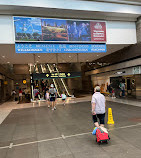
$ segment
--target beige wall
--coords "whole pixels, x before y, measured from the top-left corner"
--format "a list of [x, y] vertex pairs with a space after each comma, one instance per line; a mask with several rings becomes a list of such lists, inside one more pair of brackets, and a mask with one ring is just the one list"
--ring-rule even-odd
[[136, 97], [137, 99], [141, 99], [141, 75], [137, 75], [135, 76], [136, 84]]
[[98, 86], [105, 85], [104, 88], [105, 93], [107, 89], [107, 82], [109, 85], [110, 81], [110, 77], [109, 76], [97, 77], [92, 76], [91, 79], [93, 88], [94, 87], [96, 86], [94, 85], [100, 85]]
[[24, 74], [29, 74], [29, 65], [23, 64], [16, 64], [12, 67], [14, 67], [14, 73], [17, 74], [21, 74], [19, 75]]

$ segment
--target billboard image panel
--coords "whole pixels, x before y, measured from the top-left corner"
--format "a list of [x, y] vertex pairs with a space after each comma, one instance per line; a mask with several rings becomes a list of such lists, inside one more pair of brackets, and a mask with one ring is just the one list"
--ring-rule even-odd
[[100, 42], [98, 41], [105, 42], [106, 42], [106, 23], [104, 22], [100, 22], [92, 21], [90, 22], [91, 32], [91, 40], [95, 42]]
[[15, 35], [15, 40], [18, 41], [39, 41], [43, 40], [40, 38], [42, 37], [41, 22], [40, 18], [35, 18], [19, 17], [14, 17], [14, 21]]
[[75, 21], [67, 20], [67, 24], [68, 32], [69, 41], [91, 41], [90, 25], [90, 22], [88, 21]]
[[42, 41], [68, 41], [68, 37], [67, 28], [66, 20], [50, 19], [41, 19], [42, 29]]
[[106, 22], [96, 21], [88, 21], [74, 20], [54, 19], [40, 18], [26, 17], [14, 17], [15, 38], [16, 43], [17, 42], [28, 42], [33, 41], [35, 42], [40, 41], [45, 42], [43, 41], [54, 42], [65, 42], [63, 41], [70, 42], [79, 42], [83, 41], [87, 42], [104, 43], [106, 42]]

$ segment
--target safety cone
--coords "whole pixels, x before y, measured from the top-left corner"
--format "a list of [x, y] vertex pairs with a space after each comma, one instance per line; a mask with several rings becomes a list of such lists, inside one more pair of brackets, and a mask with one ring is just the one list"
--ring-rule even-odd
[[114, 124], [113, 116], [112, 113], [112, 109], [110, 108], [108, 108], [108, 120], [107, 124]]

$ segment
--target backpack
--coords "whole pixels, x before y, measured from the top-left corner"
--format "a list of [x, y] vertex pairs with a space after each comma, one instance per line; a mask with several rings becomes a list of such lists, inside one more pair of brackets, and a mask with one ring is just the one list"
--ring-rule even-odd
[[55, 97], [55, 89], [52, 89], [51, 93], [50, 91], [50, 95], [51, 97]]

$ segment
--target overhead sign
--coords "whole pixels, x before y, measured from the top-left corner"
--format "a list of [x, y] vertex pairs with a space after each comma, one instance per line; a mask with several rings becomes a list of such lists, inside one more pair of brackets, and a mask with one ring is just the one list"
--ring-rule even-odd
[[16, 53], [105, 53], [106, 51], [106, 44], [56, 44], [58, 43], [54, 44], [49, 44], [41, 43], [43, 44], [37, 43], [15, 43], [15, 47]]
[[32, 74], [33, 80], [46, 79], [62, 78], [72, 78], [81, 77], [81, 72], [61, 72], [59, 73], [56, 72], [52, 73], [42, 73], [38, 74], [40, 73]]
[[125, 73], [125, 71], [119, 71], [114, 74], [117, 74], [119, 75]]
[[139, 66], [135, 67], [133, 67], [133, 74], [140, 74], [141, 72], [141, 67]]
[[52, 19], [31, 17], [14, 17], [13, 20], [14, 20], [15, 34], [15, 41], [18, 42], [26, 41], [30, 42], [32, 41], [37, 42], [41, 41], [56, 42], [64, 41], [69, 42], [78, 42], [82, 41], [89, 42], [93, 42], [106, 43], [106, 22], [101, 21], [75, 20], [56, 19]]

